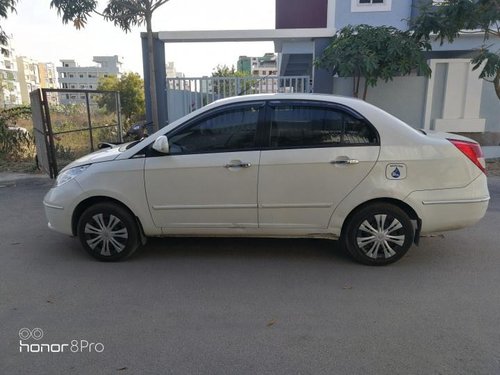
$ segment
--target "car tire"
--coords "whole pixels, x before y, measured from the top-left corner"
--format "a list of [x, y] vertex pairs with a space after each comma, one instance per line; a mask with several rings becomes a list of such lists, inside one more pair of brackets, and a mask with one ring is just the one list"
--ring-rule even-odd
[[403, 257], [412, 245], [415, 234], [415, 229], [409, 217], [403, 210], [396, 206], [384, 203], [377, 203], [363, 207], [354, 213], [348, 220], [342, 238], [343, 246], [356, 261], [368, 265], [382, 266], [393, 263]]
[[77, 232], [80, 242], [87, 252], [95, 258], [101, 261], [118, 261], [127, 258], [137, 250], [140, 245], [140, 235], [138, 225], [134, 217], [126, 209], [119, 205], [106, 202], [94, 204], [85, 210], [78, 221]]

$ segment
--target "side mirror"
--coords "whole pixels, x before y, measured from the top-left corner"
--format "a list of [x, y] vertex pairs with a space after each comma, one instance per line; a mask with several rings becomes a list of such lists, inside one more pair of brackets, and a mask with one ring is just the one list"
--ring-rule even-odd
[[165, 154], [169, 154], [169, 145], [168, 138], [164, 135], [162, 135], [157, 138], [154, 142], [152, 148], [156, 151]]

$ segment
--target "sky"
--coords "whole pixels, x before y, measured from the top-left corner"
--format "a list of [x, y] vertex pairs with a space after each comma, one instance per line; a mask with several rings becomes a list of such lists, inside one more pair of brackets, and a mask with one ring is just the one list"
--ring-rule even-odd
[[[26, 56], [41, 62], [52, 62], [59, 66], [61, 59], [74, 59], [81, 66], [95, 65], [92, 61], [92, 56], [117, 55], [123, 58], [123, 70], [143, 74], [140, 32], [145, 30], [145, 26], [135, 28], [127, 34], [117, 27], [96, 15], [91, 18], [84, 30], [76, 30], [72, 24], [63, 25], [55, 9], [50, 9], [50, 0], [19, 0], [16, 13], [9, 14], [7, 21], [2, 20], [2, 27], [8, 34], [12, 34], [13, 43], [17, 56]], [[254, 0], [250, 1], [234, 0], [171, 0], [155, 12], [153, 19], [153, 31], [263, 29], [275, 29], [275, 0]], [[209, 75], [218, 64], [231, 66], [235, 66], [239, 55], [260, 56], [267, 52], [274, 52], [274, 44], [270, 42], [251, 42], [247, 43], [196, 43], [166, 44], [166, 61], [173, 61], [177, 70], [189, 77]], [[100, 0], [98, 9], [103, 10], [107, 2]]]

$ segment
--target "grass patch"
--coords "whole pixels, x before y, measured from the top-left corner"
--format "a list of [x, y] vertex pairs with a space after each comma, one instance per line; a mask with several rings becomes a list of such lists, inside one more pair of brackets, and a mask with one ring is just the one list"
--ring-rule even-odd
[[35, 160], [14, 160], [16, 161], [6, 159], [0, 155], [0, 172], [19, 173], [41, 173], [41, 171], [37, 168]]

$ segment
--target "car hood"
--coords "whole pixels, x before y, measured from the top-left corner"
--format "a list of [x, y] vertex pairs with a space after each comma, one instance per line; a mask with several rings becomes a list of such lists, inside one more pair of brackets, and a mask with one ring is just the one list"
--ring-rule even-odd
[[107, 148], [91, 153], [80, 158], [74, 161], [65, 167], [61, 172], [70, 168], [88, 164], [99, 163], [114, 160], [117, 156], [121, 154], [121, 149], [123, 145], [118, 145], [111, 148]]

